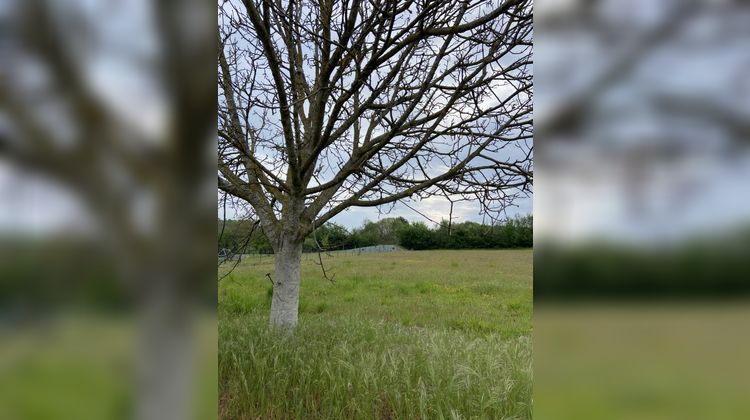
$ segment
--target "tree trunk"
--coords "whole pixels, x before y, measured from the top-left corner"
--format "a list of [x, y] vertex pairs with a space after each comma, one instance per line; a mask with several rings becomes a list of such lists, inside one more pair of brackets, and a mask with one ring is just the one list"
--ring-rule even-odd
[[180, 420], [190, 418], [191, 406], [190, 394], [193, 386], [194, 325], [189, 303], [178, 297], [178, 291], [163, 287], [155, 287], [142, 300], [138, 309], [139, 325], [136, 395], [134, 419], [139, 420]]
[[302, 255], [303, 241], [286, 238], [282, 238], [275, 252], [275, 269], [270, 321], [272, 327], [290, 330], [297, 324], [298, 318], [300, 278], [300, 270]]

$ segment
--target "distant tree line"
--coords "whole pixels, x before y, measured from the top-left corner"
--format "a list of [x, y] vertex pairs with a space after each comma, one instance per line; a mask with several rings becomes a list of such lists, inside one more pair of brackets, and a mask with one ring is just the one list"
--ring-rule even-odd
[[534, 299], [561, 300], [622, 300], [639, 301], [661, 299], [690, 299], [725, 298], [746, 299], [750, 294], [750, 265], [747, 261], [750, 250], [750, 229], [738, 227], [735, 233], [714, 232], [703, 238], [692, 238], [679, 245], [656, 247], [640, 247], [603, 241], [598, 243], [580, 244], [576, 246], [545, 243], [537, 245], [534, 254]]
[[[304, 251], [329, 250], [339, 250], [378, 245], [399, 245], [412, 250], [441, 249], [480, 249], [533, 247], [533, 220], [531, 215], [507, 220], [503, 223], [492, 225], [486, 225], [473, 222], [453, 223], [442, 221], [438, 226], [431, 228], [421, 222], [410, 223], [402, 217], [394, 218], [385, 218], [375, 222], [367, 221], [359, 228], [349, 230], [340, 225], [330, 222], [314, 230], [304, 241]], [[237, 220], [219, 220], [219, 250], [228, 250], [234, 253], [273, 253], [272, 247], [267, 237], [253, 221]]]
[[423, 223], [412, 223], [399, 232], [399, 244], [405, 248], [418, 250], [425, 249], [480, 249], [503, 248], [521, 248], [533, 246], [533, 220], [531, 215], [519, 218], [511, 219], [501, 224], [493, 225], [485, 225], [473, 222], [467, 222], [451, 224], [444, 220], [435, 228], [431, 229]]

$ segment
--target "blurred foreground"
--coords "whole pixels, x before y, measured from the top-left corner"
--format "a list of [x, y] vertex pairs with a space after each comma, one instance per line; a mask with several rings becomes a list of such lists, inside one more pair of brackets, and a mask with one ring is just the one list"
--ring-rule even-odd
[[749, 240], [750, 212], [750, 119], [750, 49], [746, 48], [750, 29], [750, 6], [741, 1], [539, 0], [535, 6], [535, 236], [535, 415], [543, 419], [715, 419], [748, 418], [746, 361], [750, 292]]
[[[3, 344], [0, 350], [0, 418], [16, 420], [37, 419], [84, 420], [127, 419], [134, 417], [133, 404], [135, 393], [131, 378], [138, 363], [136, 358], [137, 326], [132, 317], [120, 315], [105, 315], [83, 311], [73, 312], [69, 311], [37, 324], [14, 329], [0, 328], [0, 340]], [[192, 364], [194, 368], [194, 379], [188, 388], [190, 395], [189, 410], [196, 419], [216, 418], [218, 393], [216, 384], [217, 370], [216, 315], [205, 314], [197, 322], [194, 342], [189, 344], [195, 348]]]
[[745, 332], [750, 322], [750, 302], [723, 303], [707, 302], [698, 304], [676, 303], [672, 304], [638, 303], [561, 305], [557, 304], [537, 304], [534, 316], [535, 381], [534, 400], [534, 418], [555, 420], [642, 419], [741, 419], [750, 417], [750, 400], [746, 397], [750, 385], [750, 364], [746, 363], [746, 356], [750, 351], [750, 338]]
[[[216, 181], [215, 174], [215, 14], [212, 4], [201, 1], [90, 1], [10, 0], [0, 2], [0, 307], [0, 419], [70, 419], [135, 418], [145, 420], [178, 420], [216, 416], [215, 339], [216, 265], [215, 242]], [[199, 389], [205, 397], [194, 398]]]

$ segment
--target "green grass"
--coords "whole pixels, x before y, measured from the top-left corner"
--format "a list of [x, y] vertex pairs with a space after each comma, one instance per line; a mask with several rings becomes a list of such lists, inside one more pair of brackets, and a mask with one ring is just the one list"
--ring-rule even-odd
[[585, 304], [538, 303], [535, 309], [535, 390], [535, 413], [539, 418], [555, 420], [591, 420], [606, 419], [619, 420], [644, 419], [725, 420], [750, 418], [750, 364], [746, 361], [750, 350], [750, 337], [745, 332], [750, 322], [750, 306], [745, 299], [732, 302], [647, 302], [635, 303], [589, 302]]
[[445, 419], [462, 418], [493, 419], [531, 417], [531, 376], [532, 254], [530, 250], [430, 251], [353, 255], [338, 254], [324, 259], [328, 271], [336, 275], [334, 284], [324, 279], [311, 254], [305, 256], [302, 271], [300, 324], [292, 335], [280, 335], [267, 329], [271, 287], [265, 273], [273, 273], [273, 258], [248, 258], [221, 282], [219, 293], [219, 350], [220, 416], [228, 419], [285, 418], [336, 419]]
[[[43, 324], [11, 329], [0, 327], [0, 419], [21, 420], [88, 420], [132, 418], [133, 392], [132, 378], [135, 366], [135, 344], [136, 332], [134, 320], [126, 316], [109, 316], [87, 313], [65, 313]], [[195, 354], [196, 364], [193, 410], [196, 419], [215, 418], [217, 403], [216, 340], [216, 321], [214, 315], [204, 315], [200, 320]]]

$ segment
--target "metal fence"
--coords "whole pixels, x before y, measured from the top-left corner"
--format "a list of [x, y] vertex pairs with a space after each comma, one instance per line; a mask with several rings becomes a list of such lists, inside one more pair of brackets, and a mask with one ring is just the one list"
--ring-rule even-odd
[[[352, 248], [348, 249], [344, 248], [325, 251], [321, 251], [325, 254], [330, 254], [335, 255], [339, 254], [352, 255], [358, 255], [372, 253], [378, 253], [402, 251], [406, 249], [397, 245], [375, 245], [366, 247]], [[258, 263], [266, 261], [271, 262], [274, 254], [270, 253], [254, 253], [252, 254], [219, 254], [218, 258], [220, 263], [231, 261], [236, 261], [237, 259], [251, 261]], [[313, 258], [317, 258], [317, 251], [303, 252], [303, 259]]]

